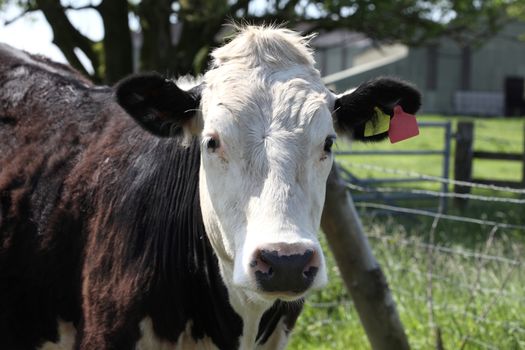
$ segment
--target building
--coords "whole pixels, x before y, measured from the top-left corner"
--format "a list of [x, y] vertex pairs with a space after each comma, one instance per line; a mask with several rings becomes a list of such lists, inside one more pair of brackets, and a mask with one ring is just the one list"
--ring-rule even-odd
[[508, 25], [499, 33], [479, 48], [461, 47], [451, 40], [445, 38], [423, 47], [415, 48], [408, 48], [402, 45], [377, 46], [369, 39], [359, 34], [340, 31], [322, 35], [315, 39], [312, 43], [316, 50], [316, 56], [319, 68], [327, 85], [337, 91], [343, 91], [356, 86], [366, 80], [383, 75], [397, 76], [415, 83], [423, 93], [423, 112], [450, 115], [478, 115], [482, 116], [525, 115], [525, 22], [515, 22]]

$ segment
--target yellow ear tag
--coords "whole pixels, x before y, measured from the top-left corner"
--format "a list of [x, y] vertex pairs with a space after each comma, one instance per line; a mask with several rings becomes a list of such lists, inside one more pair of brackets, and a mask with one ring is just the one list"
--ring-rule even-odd
[[376, 122], [369, 121], [365, 124], [364, 137], [368, 137], [380, 134], [388, 131], [390, 126], [390, 116], [386, 114], [380, 109], [378, 107], [374, 107], [376, 114], [377, 118]]

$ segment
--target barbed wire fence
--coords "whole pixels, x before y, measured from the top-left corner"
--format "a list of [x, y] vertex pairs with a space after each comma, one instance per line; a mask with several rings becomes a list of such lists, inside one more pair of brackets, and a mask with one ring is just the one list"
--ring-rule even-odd
[[[525, 349], [525, 278], [522, 254], [525, 247], [522, 241], [514, 242], [509, 235], [516, 234], [525, 235], [525, 224], [504, 222], [473, 215], [469, 217], [468, 211], [454, 214], [445, 214], [440, 206], [434, 211], [368, 201], [356, 201], [356, 207], [361, 208], [367, 230], [367, 235], [388, 278], [399, 308], [406, 314], [417, 314], [420, 322], [426, 322], [427, 342], [411, 342], [415, 349]], [[416, 194], [438, 198], [458, 198], [481, 202], [515, 206], [525, 215], [525, 189], [520, 189], [461, 181], [409, 171], [361, 163], [344, 164], [346, 168], [358, 168], [430, 181], [449, 186], [457, 184], [475, 189], [488, 190], [498, 195], [465, 194], [404, 187], [372, 187], [348, 182], [348, 189], [354, 192], [375, 192], [383, 194]], [[432, 222], [427, 222], [424, 235], [415, 235], [407, 233], [385, 233], [385, 226], [374, 226], [376, 215], [388, 213], [390, 223], [396, 224], [396, 215], [412, 218], [426, 218]], [[452, 242], [443, 242], [437, 239], [439, 228], [444, 225], [468, 225], [475, 233], [483, 232], [484, 238], [471, 248]], [[316, 308], [329, 308], [335, 306], [330, 302], [311, 304]], [[403, 256], [403, 261], [392, 261], [396, 257]], [[405, 325], [407, 332], [412, 333], [410, 326]], [[426, 313], [426, 320], [422, 318]]]

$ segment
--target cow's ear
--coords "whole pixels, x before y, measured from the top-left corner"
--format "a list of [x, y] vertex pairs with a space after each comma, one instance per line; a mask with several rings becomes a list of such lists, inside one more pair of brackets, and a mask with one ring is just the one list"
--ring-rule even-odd
[[155, 73], [134, 75], [124, 79], [117, 84], [115, 89], [117, 102], [122, 107], [144, 128], [154, 134], [159, 136], [166, 137], [178, 135], [185, 129], [192, 129], [192, 125], [196, 123], [196, 112], [199, 108], [201, 87], [198, 86], [188, 91], [183, 90], [177, 86], [175, 82], [165, 78]]
[[[338, 132], [345, 133], [352, 137], [353, 139], [363, 141], [379, 141], [385, 139], [388, 135], [388, 127], [389, 119], [394, 115], [394, 107], [401, 106], [402, 110], [409, 114], [415, 114], [418, 110], [421, 104], [421, 94], [415, 87], [406, 82], [392, 78], [381, 77], [364, 83], [352, 92], [340, 95], [336, 99], [334, 106], [334, 123]], [[376, 129], [376, 132], [370, 132], [370, 129]]]

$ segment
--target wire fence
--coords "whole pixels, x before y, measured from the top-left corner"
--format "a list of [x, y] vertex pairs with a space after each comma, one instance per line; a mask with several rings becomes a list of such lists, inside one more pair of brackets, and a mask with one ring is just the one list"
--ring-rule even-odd
[[[355, 193], [366, 192], [418, 194], [447, 199], [460, 198], [482, 203], [487, 210], [497, 212], [503, 204], [506, 209], [516, 213], [517, 221], [497, 220], [477, 211], [457, 211], [445, 214], [440, 210], [436, 212], [403, 206], [386, 204], [379, 202], [357, 202], [356, 206], [360, 208], [367, 236], [388, 280], [413, 348], [418, 349], [525, 349], [525, 273], [523, 257], [525, 246], [525, 219], [525, 189], [519, 189], [473, 183], [374, 165], [352, 163], [345, 166], [416, 178], [448, 185], [458, 185], [484, 190], [483, 194], [460, 194], [415, 188], [375, 187], [348, 183], [348, 189]], [[311, 306], [318, 310], [332, 310], [339, 307], [351, 312], [352, 302], [347, 296], [344, 300], [311, 302]], [[432, 219], [419, 222], [416, 229], [408, 227], [404, 221], [422, 218]], [[375, 215], [380, 212], [390, 214], [386, 217]], [[487, 190], [492, 190], [494, 194], [487, 195]]]
[[444, 192], [435, 191], [419, 189], [409, 189], [390, 187], [367, 187], [349, 183], [346, 186], [350, 189], [362, 192], [375, 192], [386, 193], [417, 194], [442, 198], [456, 198], [476, 200], [491, 202], [498, 202], [518, 204], [525, 204], [525, 199], [520, 199], [504, 197], [488, 196], [469, 194], [464, 193]]
[[406, 214], [411, 214], [431, 217], [460, 222], [476, 224], [480, 225], [497, 226], [501, 228], [508, 228], [512, 229], [525, 230], [525, 226], [498, 222], [494, 221], [474, 218], [462, 216], [441, 214], [429, 211], [422, 210], [403, 207], [366, 202], [361, 202], [356, 204], [357, 207], [373, 208]]
[[484, 189], [495, 191], [500, 191], [519, 194], [525, 194], [525, 189], [520, 189], [502, 186], [474, 183], [475, 182], [462, 181], [431, 175], [424, 174], [413, 171], [408, 171], [399, 169], [382, 167], [377, 165], [360, 163], [349, 163], [344, 166], [350, 168], [354, 168], [377, 171], [383, 173], [404, 176], [410, 177], [421, 180], [432, 181], [449, 185], [457, 185], [465, 187]]

